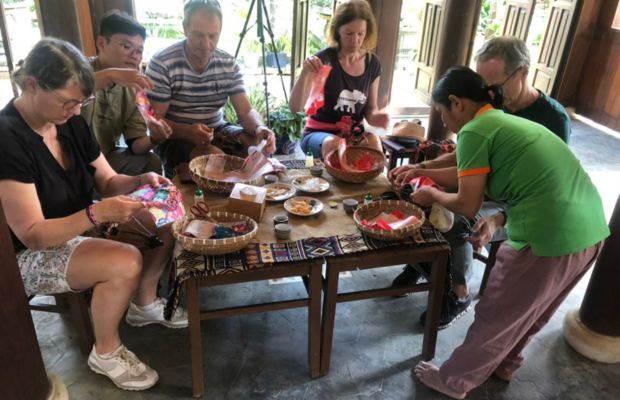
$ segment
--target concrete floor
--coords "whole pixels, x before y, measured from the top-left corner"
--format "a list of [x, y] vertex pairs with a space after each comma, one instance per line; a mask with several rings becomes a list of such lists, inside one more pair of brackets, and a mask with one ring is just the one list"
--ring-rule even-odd
[[[314, 380], [309, 377], [306, 348], [306, 311], [298, 309], [203, 322], [202, 327], [205, 362], [206, 399], [442, 399], [446, 397], [424, 387], [413, 375], [412, 368], [420, 358], [422, 329], [417, 320], [426, 305], [426, 295], [417, 294], [403, 299], [386, 298], [341, 304], [337, 309], [331, 370], [327, 376]], [[54, 314], [32, 312], [47, 372], [59, 375], [66, 385], [72, 399], [190, 399], [191, 395], [188, 334], [186, 330], [171, 330], [161, 327], [133, 328], [121, 323], [121, 336], [128, 347], [159, 372], [160, 382], [147, 392], [134, 393], [121, 391], [105, 378], [90, 371], [79, 349], [70, 319]], [[492, 378], [469, 394], [468, 399], [620, 399], [620, 365], [604, 365], [586, 359], [571, 349], [562, 336], [562, 321], [566, 311], [579, 307], [589, 274], [569, 296], [551, 321], [527, 347], [525, 364], [515, 375], [510, 385]], [[607, 135], [576, 121], [571, 146], [602, 192], [609, 219], [620, 189], [620, 139]], [[251, 298], [257, 301], [305, 294], [301, 282], [273, 284], [261, 283], [206, 289], [201, 292], [203, 306], [215, 307], [219, 304], [239, 303]], [[470, 312], [451, 327], [439, 333], [435, 362], [442, 363], [461, 342], [474, 316]], [[343, 289], [388, 285], [400, 271], [399, 265], [372, 271], [357, 272], [342, 281]], [[470, 285], [473, 293], [477, 292], [483, 268], [477, 265]]]

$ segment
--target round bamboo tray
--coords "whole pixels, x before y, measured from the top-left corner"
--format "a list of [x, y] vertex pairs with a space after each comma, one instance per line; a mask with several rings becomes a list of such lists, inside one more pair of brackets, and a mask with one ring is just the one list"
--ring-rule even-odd
[[222, 222], [231, 222], [244, 221], [250, 225], [250, 232], [244, 235], [221, 239], [207, 239], [193, 238], [182, 234], [186, 221], [193, 219], [189, 214], [175, 222], [172, 227], [174, 237], [184, 249], [196, 253], [206, 255], [220, 255], [235, 252], [246, 247], [257, 234], [258, 225], [253, 219], [247, 216], [239, 214], [217, 211], [219, 212], [211, 212], [210, 215], [215, 221]]
[[353, 163], [359, 160], [365, 153], [369, 153], [374, 158], [376, 163], [374, 168], [368, 171], [358, 172], [347, 171], [334, 167], [332, 164], [338, 165], [337, 159], [338, 155], [338, 151], [334, 150], [327, 155], [325, 161], [325, 167], [329, 174], [340, 180], [351, 183], [363, 183], [373, 179], [380, 175], [384, 170], [386, 160], [384, 154], [376, 149], [360, 146], [352, 146], [347, 149], [346, 156], [349, 163]]
[[[189, 166], [193, 180], [201, 189], [213, 192], [227, 194], [231, 193], [236, 182], [227, 182], [211, 179], [204, 176], [204, 169], [207, 164], [209, 157], [223, 157], [225, 160], [224, 171], [226, 172], [240, 169], [243, 165], [244, 159], [239, 157], [223, 154], [216, 154], [212, 155], [205, 155], [196, 157], [190, 161]], [[258, 185], [260, 181], [261, 177], [254, 179], [254, 180], [239, 182], [251, 185]]]
[[[397, 200], [380, 200], [358, 207], [354, 214], [354, 220], [358, 229], [368, 236], [386, 241], [403, 239], [412, 236], [415, 230], [419, 229], [425, 221], [425, 215], [422, 209], [408, 202]], [[408, 216], [412, 215], [418, 218], [418, 222], [395, 230], [373, 229], [362, 224], [361, 221], [365, 219], [369, 221], [374, 219], [383, 212], [389, 213], [395, 210], [399, 210]]]

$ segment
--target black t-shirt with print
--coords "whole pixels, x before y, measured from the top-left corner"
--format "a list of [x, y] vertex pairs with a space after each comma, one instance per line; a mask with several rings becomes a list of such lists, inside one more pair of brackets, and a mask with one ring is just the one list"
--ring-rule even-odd
[[[0, 180], [5, 179], [26, 183], [34, 183], [44, 217], [48, 219], [65, 217], [85, 208], [92, 202], [95, 168], [90, 165], [100, 154], [99, 145], [82, 117], [74, 116], [64, 124], [57, 127], [59, 140], [68, 164], [66, 170], [58, 163], [43, 141], [43, 138], [28, 126], [11, 101], [0, 113]], [[10, 232], [16, 252], [26, 247]]]
[[368, 53], [365, 59], [365, 68], [364, 73], [358, 76], [352, 76], [345, 72], [338, 60], [337, 50], [333, 48], [325, 48], [315, 55], [320, 58], [323, 64], [333, 66], [325, 82], [324, 99], [324, 105], [311, 117], [318, 121], [330, 123], [335, 123], [339, 121], [345, 116], [350, 116], [355, 124], [359, 124], [363, 121], [368, 97], [371, 85], [381, 73], [380, 63], [376, 55]]

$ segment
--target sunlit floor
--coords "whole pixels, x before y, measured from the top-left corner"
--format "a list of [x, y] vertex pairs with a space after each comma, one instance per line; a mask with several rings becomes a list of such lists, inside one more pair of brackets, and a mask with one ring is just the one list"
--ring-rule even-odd
[[[202, 322], [202, 332], [204, 343], [206, 399], [440, 399], [444, 397], [426, 388], [413, 376], [412, 368], [420, 358], [423, 331], [417, 319], [426, 306], [426, 296], [417, 294], [405, 299], [386, 298], [340, 304], [337, 309], [331, 370], [327, 376], [314, 380], [309, 377], [306, 349], [306, 311], [298, 309]], [[154, 388], [142, 393], [122, 392], [105, 378], [90, 371], [79, 349], [70, 319], [53, 314], [32, 312], [47, 371], [61, 376], [72, 399], [170, 399], [191, 398], [191, 383], [188, 332], [155, 327], [133, 328], [122, 323], [121, 334], [127, 346], [160, 373], [160, 381]], [[562, 321], [566, 312], [579, 307], [589, 274], [569, 296], [551, 321], [528, 346], [525, 352], [526, 362], [508, 385], [492, 377], [479, 388], [470, 392], [469, 399], [620, 399], [620, 365], [605, 365], [588, 360], [571, 349], [562, 336]], [[609, 218], [620, 190], [620, 139], [602, 133], [576, 121], [571, 146], [600, 189]], [[206, 289], [201, 292], [203, 306], [214, 307], [226, 300], [239, 303], [248, 299], [261, 300], [304, 294], [303, 284], [298, 282], [273, 285], [262, 283]], [[439, 333], [435, 362], [442, 363], [462, 340], [473, 319], [473, 312], [469, 312], [451, 327]], [[357, 273], [342, 280], [343, 290], [370, 285], [387, 286], [400, 271], [399, 266]], [[471, 280], [472, 293], [477, 292], [483, 267], [477, 264]]]

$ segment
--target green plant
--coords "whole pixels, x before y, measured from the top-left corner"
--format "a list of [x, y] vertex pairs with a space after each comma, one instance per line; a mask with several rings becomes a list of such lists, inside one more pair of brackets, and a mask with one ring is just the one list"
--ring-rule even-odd
[[304, 112], [291, 112], [287, 105], [282, 105], [269, 113], [269, 125], [276, 135], [277, 136], [281, 136], [288, 135], [290, 141], [293, 142], [300, 140], [302, 136], [304, 125], [305, 127], [306, 116]]
[[268, 41], [266, 46], [268, 51], [272, 53], [289, 53], [292, 46], [291, 41], [289, 37], [285, 35], [282, 35], [274, 39], [273, 43], [270, 41]]
[[327, 47], [327, 42], [321, 37], [312, 32], [309, 32], [308, 39], [307, 44], [308, 42], [308, 54], [315, 54], [322, 49], [326, 47]]
[[[263, 121], [266, 121], [266, 108], [264, 92], [262, 86], [256, 85], [249, 88], [246, 92], [250, 103], [252, 107], [261, 117]], [[223, 109], [225, 119], [231, 123], [238, 123], [238, 117], [229, 98]], [[276, 108], [281, 104], [275, 97], [270, 95], [269, 98], [269, 103], [270, 109]]]

